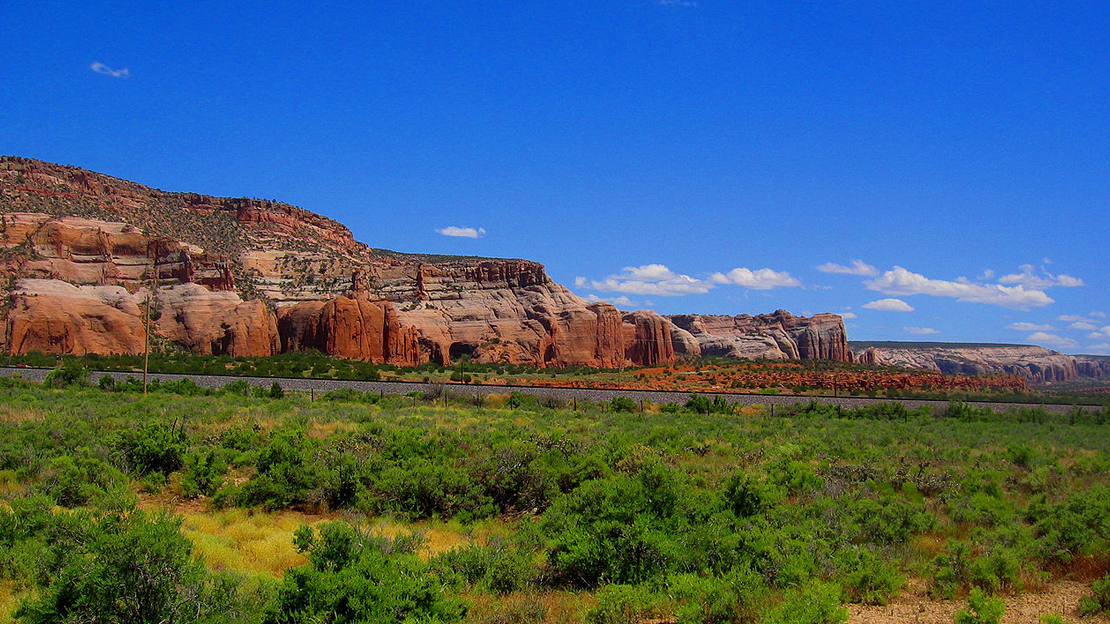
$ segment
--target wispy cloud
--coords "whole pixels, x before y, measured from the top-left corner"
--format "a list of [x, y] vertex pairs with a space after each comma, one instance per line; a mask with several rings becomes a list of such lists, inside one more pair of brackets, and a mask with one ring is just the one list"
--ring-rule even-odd
[[1098, 329], [1097, 325], [1088, 321], [1082, 320], [1071, 323], [1068, 327], [1071, 329], [1081, 330], [1085, 330], [1089, 331]]
[[870, 302], [861, 306], [865, 308], [880, 311], [911, 312], [915, 310], [912, 306], [902, 300], [894, 298], [887, 298]]
[[709, 279], [713, 282], [719, 284], [732, 284], [756, 290], [767, 290], [782, 287], [801, 287], [802, 283], [787, 272], [777, 272], [768, 268], [759, 269], [754, 271], [747, 268], [736, 268], [726, 273], [713, 273]]
[[109, 76], [116, 78], [129, 78], [130, 76], [129, 68], [124, 68], [116, 70], [100, 62], [94, 62], [90, 65], [90, 69], [96, 73]]
[[475, 239], [485, 235], [486, 231], [484, 228], [478, 228], [449, 226], [444, 228], [436, 229], [435, 232], [445, 236], [471, 238]]
[[674, 272], [663, 264], [649, 264], [636, 267], [625, 267], [621, 273], [609, 276], [602, 280], [590, 280], [581, 276], [575, 279], [576, 286], [603, 292], [616, 292], [635, 295], [662, 296], [676, 296], [706, 293], [714, 287], [711, 283]]
[[1097, 354], [1110, 354], [1110, 343], [1092, 344], [1085, 348], [1086, 351]]
[[929, 335], [938, 334], [941, 332], [937, 329], [926, 327], [903, 327], [903, 330], [908, 333], [916, 335]]
[[954, 281], [931, 279], [897, 266], [874, 279], [864, 283], [866, 287], [884, 294], [905, 296], [921, 294], [930, 296], [955, 298], [959, 301], [982, 303], [1018, 309], [1024, 309], [1048, 305], [1055, 302], [1041, 290], [1027, 288], [1022, 284], [1011, 286], [977, 283], [962, 277]]
[[845, 312], [839, 314], [842, 318], [847, 319], [853, 319], [858, 318], [856, 314], [852, 312]]
[[1107, 314], [1103, 312], [1099, 311], [1093, 311], [1089, 313], [1089, 316], [1096, 318], [1106, 318]]
[[1006, 326], [1006, 329], [1008, 329], [1025, 332], [1040, 331], [1054, 331], [1054, 327], [1046, 324], [1042, 325], [1026, 322], [1016, 322]]
[[1078, 344], [1075, 340], [1057, 335], [1044, 332], [1035, 332], [1027, 337], [1027, 340], [1041, 345], [1062, 348], [1075, 348]]
[[640, 307], [640, 304], [623, 295], [612, 297], [601, 297], [594, 294], [590, 294], [583, 298], [590, 302], [603, 302], [610, 303], [616, 306], [627, 308], [633, 308]]
[[875, 276], [879, 275], [879, 270], [875, 267], [857, 259], [851, 261], [848, 266], [830, 262], [814, 267], [819, 271], [828, 273], [858, 275], [861, 276]]
[[1042, 268], [1039, 275], [1035, 273], [1032, 265], [1027, 264], [1019, 266], [1021, 273], [1004, 275], [997, 280], [1003, 284], [1019, 284], [1031, 289], [1042, 290], [1053, 287], [1078, 287], [1086, 285], [1081, 279], [1063, 274], [1053, 275]]
[[698, 2], [691, 0], [658, 0], [658, 4], [664, 6], [675, 6], [694, 7], [698, 6]]

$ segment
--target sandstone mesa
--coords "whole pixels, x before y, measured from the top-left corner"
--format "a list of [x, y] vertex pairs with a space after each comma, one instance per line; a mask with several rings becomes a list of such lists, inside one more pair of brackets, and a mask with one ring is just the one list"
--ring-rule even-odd
[[53, 354], [139, 354], [144, 348], [144, 309], [150, 299], [154, 337], [198, 353], [256, 356], [311, 349], [335, 356], [404, 365], [433, 361], [444, 364], [464, 354], [478, 361], [547, 366], [670, 365], [681, 355], [730, 355], [738, 357], [852, 359], [841, 317], [828, 313], [798, 318], [784, 311], [755, 316], [662, 316], [647, 310], [624, 312], [607, 303], [589, 303], [550, 279], [541, 264], [525, 260], [400, 254], [357, 243], [343, 224], [294, 206], [272, 201], [165, 192], [85, 170], [17, 157], [1, 157], [0, 162], [0, 259], [7, 291], [0, 348], [15, 355], [35, 351]]

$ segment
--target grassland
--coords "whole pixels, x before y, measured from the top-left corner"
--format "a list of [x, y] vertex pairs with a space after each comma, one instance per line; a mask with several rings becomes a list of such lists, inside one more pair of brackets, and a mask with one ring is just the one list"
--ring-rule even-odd
[[[17, 621], [144, 621], [142, 613], [161, 613], [167, 621], [246, 622], [371, 621], [568, 622], [839, 622], [876, 606], [953, 600], [963, 607], [974, 590], [1000, 598], [1015, 612], [1022, 601], [1065, 586], [1078, 589], [1070, 603], [1046, 603], [1045, 612], [1078, 622], [1080, 605], [1103, 623], [1110, 590], [1100, 584], [1110, 568], [1110, 410], [1053, 415], [1033, 408], [997, 413], [959, 402], [940, 415], [889, 404], [854, 411], [807, 404], [774, 413], [757, 407], [651, 405], [641, 414], [627, 400], [558, 410], [521, 397], [496, 397], [482, 407], [341, 392], [313, 400], [295, 393], [204, 393], [186, 385], [166, 385], [148, 395], [73, 384], [61, 389], [3, 379], [0, 392], [0, 622], [18, 612]], [[157, 591], [135, 590], [153, 576]], [[131, 576], [147, 566], [160, 574]]]

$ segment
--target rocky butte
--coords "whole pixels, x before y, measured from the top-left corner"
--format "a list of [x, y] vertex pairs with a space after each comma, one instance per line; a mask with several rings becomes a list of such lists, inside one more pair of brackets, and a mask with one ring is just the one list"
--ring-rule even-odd
[[550, 279], [541, 264], [525, 260], [404, 254], [373, 248], [354, 240], [345, 225], [282, 202], [165, 192], [86, 170], [18, 157], [0, 157], [0, 269], [6, 278], [0, 349], [15, 354], [37, 351], [54, 354], [139, 354], [144, 349], [146, 308], [149, 301], [153, 338], [203, 354], [257, 356], [311, 349], [337, 356], [409, 366], [428, 361], [446, 363], [464, 354], [478, 361], [551, 366], [585, 365], [603, 367], [670, 364], [680, 355], [734, 355], [742, 357], [852, 359], [841, 317], [827, 313], [804, 319], [783, 311], [757, 316], [662, 316], [650, 311], [624, 312], [607, 303], [589, 303]]

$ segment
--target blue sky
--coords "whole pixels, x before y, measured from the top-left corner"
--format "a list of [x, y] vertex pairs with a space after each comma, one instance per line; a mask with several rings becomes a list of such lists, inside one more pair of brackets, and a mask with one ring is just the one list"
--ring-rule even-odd
[[522, 257], [545, 263], [551, 276], [582, 296], [669, 313], [837, 312], [846, 315], [851, 339], [1036, 343], [1068, 352], [1110, 353], [1110, 272], [1106, 242], [1110, 218], [1110, 4], [1093, 2], [745, 3], [715, 1], [302, 3], [298, 2], [86, 3], [10, 0], [0, 5], [0, 36], [5, 52], [0, 100], [0, 152], [80, 166], [168, 190], [280, 199], [338, 219], [369, 245], [406, 251]]

